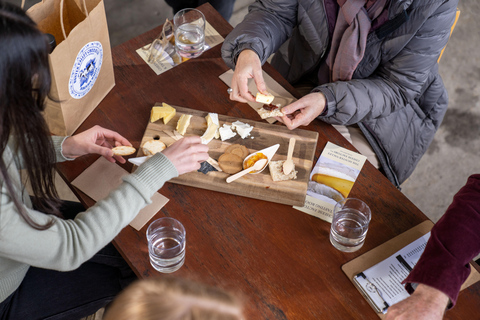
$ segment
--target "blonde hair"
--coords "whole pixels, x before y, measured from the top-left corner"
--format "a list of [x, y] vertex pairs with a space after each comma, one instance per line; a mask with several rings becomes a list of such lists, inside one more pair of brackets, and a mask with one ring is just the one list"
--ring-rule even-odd
[[108, 308], [102, 320], [201, 320], [206, 319], [211, 320], [243, 320], [240, 304], [237, 298], [231, 294], [216, 288], [206, 286], [193, 282], [177, 278], [163, 277], [146, 279], [137, 281], [125, 289], [113, 302]]

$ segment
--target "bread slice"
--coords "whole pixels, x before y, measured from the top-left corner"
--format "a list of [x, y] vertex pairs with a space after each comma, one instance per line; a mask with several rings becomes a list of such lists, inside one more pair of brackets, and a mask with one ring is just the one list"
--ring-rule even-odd
[[154, 139], [147, 141], [143, 144], [142, 149], [144, 155], [148, 156], [153, 155], [164, 150], [166, 147], [166, 146], [161, 140], [157, 140]]
[[114, 148], [112, 148], [112, 150], [114, 153], [114, 155], [121, 156], [125, 156], [133, 154], [137, 150], [133, 147], [127, 146], [118, 146]]
[[295, 168], [287, 175], [284, 174], [283, 170], [283, 166], [284, 160], [279, 160], [281, 161], [270, 161], [269, 164], [269, 170], [273, 181], [283, 181], [295, 179], [297, 178], [297, 171], [295, 171]]

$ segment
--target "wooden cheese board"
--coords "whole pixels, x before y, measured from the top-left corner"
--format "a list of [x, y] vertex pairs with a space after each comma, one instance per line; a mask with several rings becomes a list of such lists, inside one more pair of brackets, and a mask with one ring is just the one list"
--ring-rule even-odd
[[[227, 147], [233, 144], [242, 144], [252, 153], [276, 144], [281, 144], [272, 161], [286, 160], [290, 137], [295, 137], [296, 142], [293, 154], [293, 160], [297, 174], [297, 179], [293, 180], [274, 182], [271, 177], [268, 168], [258, 174], [248, 174], [231, 183], [227, 183], [225, 179], [231, 175], [224, 172], [211, 171], [206, 174], [199, 172], [191, 172], [170, 180], [170, 182], [205, 189], [290, 205], [300, 206], [304, 205], [309, 178], [313, 163], [319, 133], [301, 129], [289, 130], [285, 126], [232, 117], [218, 114], [220, 127], [225, 123], [229, 125], [236, 121], [240, 121], [254, 127], [250, 135], [243, 140], [238, 134], [229, 140], [213, 139], [208, 144], [210, 157], [216, 160], [222, 155]], [[141, 142], [141, 147], [147, 141], [158, 138], [168, 146], [176, 141], [173, 135], [178, 120], [183, 113], [192, 115], [191, 122], [184, 136], [197, 135], [201, 137], [207, 128], [207, 122], [205, 118], [208, 112], [183, 107], [173, 106], [176, 110], [176, 115], [165, 125], [161, 119], [153, 123], [149, 122]], [[138, 156], [144, 156], [140, 146]]]

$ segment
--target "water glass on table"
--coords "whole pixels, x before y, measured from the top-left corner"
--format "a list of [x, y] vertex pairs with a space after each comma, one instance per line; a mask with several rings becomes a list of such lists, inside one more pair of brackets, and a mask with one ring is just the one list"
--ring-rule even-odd
[[206, 21], [203, 13], [196, 9], [187, 8], [177, 12], [173, 18], [175, 34], [175, 48], [177, 53], [184, 58], [195, 58], [199, 56], [203, 53], [205, 44], [205, 31]]
[[358, 199], [352, 198], [346, 198], [335, 205], [331, 227], [330, 234], [330, 241], [334, 247], [343, 252], [353, 252], [359, 249], [363, 246], [366, 236], [371, 218], [371, 211], [367, 204]]
[[176, 271], [184, 264], [185, 256], [185, 250], [186, 234], [184, 226], [177, 220], [169, 217], [165, 217], [153, 221], [148, 227], [146, 236], [147, 237], [150, 261], [151, 265], [158, 271], [164, 273], [170, 273]]

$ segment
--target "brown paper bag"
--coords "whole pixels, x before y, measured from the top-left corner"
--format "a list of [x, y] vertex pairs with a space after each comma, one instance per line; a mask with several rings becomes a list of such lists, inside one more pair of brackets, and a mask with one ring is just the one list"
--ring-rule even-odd
[[58, 135], [71, 135], [81, 124], [115, 85], [112, 57], [104, 4], [104, 0], [44, 0], [28, 9], [27, 13], [38, 25], [42, 32], [51, 34], [55, 37], [57, 45], [53, 52], [49, 55], [50, 68], [52, 76], [52, 84], [51, 95], [55, 102], [48, 99], [44, 116], [52, 133]]

